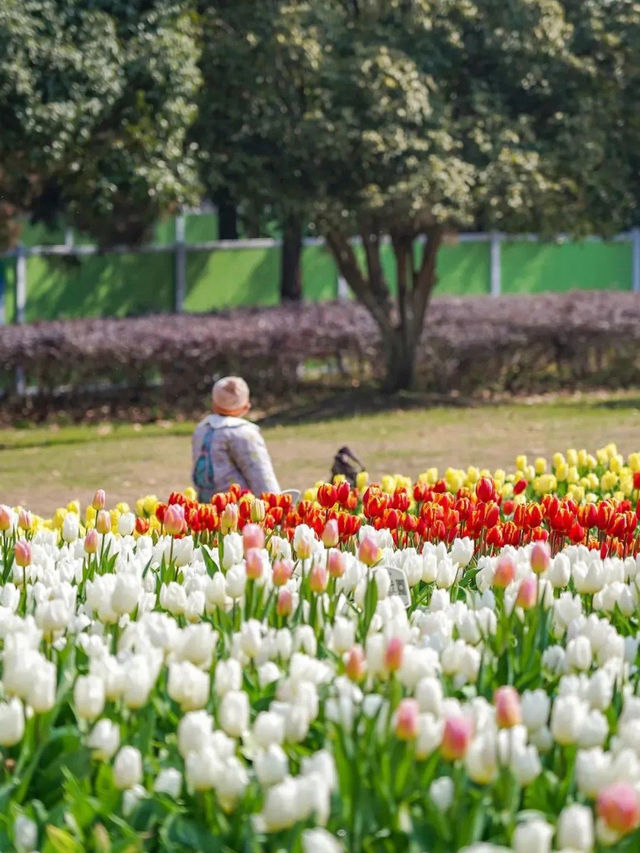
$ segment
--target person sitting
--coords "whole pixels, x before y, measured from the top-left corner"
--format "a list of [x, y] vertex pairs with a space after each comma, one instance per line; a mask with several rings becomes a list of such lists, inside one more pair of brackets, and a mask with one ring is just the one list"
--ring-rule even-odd
[[212, 413], [203, 419], [195, 428], [192, 438], [193, 471], [192, 477], [200, 502], [209, 502], [213, 493], [226, 491], [234, 482], [258, 496], [264, 492], [280, 492], [280, 487], [272, 466], [271, 460], [259, 427], [244, 418], [250, 408], [250, 396], [248, 384], [241, 377], [229, 376], [216, 381], [212, 389]]

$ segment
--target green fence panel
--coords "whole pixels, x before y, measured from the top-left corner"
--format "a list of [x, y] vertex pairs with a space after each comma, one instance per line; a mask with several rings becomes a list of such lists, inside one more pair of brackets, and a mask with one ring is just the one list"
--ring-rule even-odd
[[438, 281], [434, 292], [434, 297], [442, 296], [475, 295], [486, 295], [490, 289], [490, 243], [468, 243], [448, 244], [442, 245], [438, 253], [437, 266]]
[[170, 311], [173, 307], [173, 260], [170, 252], [154, 254], [95, 255], [77, 259], [32, 257], [27, 260], [27, 303], [26, 317], [28, 322], [47, 319], [100, 316], [127, 316]]
[[0, 262], [4, 279], [4, 298], [5, 324], [9, 324], [15, 322], [15, 259], [2, 259]]
[[331, 253], [323, 246], [308, 246], [303, 249], [302, 258], [302, 281], [303, 297], [305, 301], [314, 302], [326, 301], [335, 299], [337, 295], [337, 272]]
[[203, 312], [240, 305], [273, 305], [279, 302], [279, 252], [269, 249], [218, 250], [212, 253], [200, 252], [190, 252], [187, 257], [187, 292], [184, 304], [185, 312]]
[[502, 276], [502, 293], [519, 293], [564, 292], [577, 289], [592, 290], [631, 290], [632, 264], [632, 251], [629, 243], [588, 241], [577, 243], [505, 242], [501, 244]]

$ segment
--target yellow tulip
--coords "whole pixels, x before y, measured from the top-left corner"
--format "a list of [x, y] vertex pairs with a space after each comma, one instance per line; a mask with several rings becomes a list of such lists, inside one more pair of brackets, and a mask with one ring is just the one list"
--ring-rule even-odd
[[576, 468], [579, 464], [579, 455], [576, 449], [570, 447], [566, 453], [567, 463], [571, 466], [576, 466]]
[[80, 515], [80, 502], [77, 500], [73, 500], [68, 503], [66, 508], [68, 512], [72, 512], [76, 514], [76, 515]]
[[563, 482], [568, 479], [569, 468], [563, 458], [561, 463], [556, 466], [555, 475], [558, 481], [559, 482]]
[[500, 491], [503, 499], [510, 499], [513, 495], [513, 483], [509, 482], [505, 482], [502, 486]]
[[560, 452], [555, 452], [552, 458], [554, 467], [557, 468], [565, 464], [565, 460], [564, 455]]
[[578, 465], [583, 468], [588, 466], [588, 452], [584, 449], [580, 449], [578, 452]]
[[628, 459], [628, 463], [631, 470], [633, 472], [640, 470], [640, 453], [634, 452], [629, 455]]
[[522, 454], [516, 457], [515, 463], [518, 470], [524, 471], [526, 468], [528, 463], [526, 455]]
[[624, 463], [623, 457], [618, 454], [614, 454], [609, 459], [609, 469], [614, 472], [619, 474], [623, 467]]
[[365, 471], [361, 471], [356, 476], [356, 485], [359, 490], [363, 491], [367, 487], [369, 480], [369, 474]]
[[600, 479], [600, 485], [603, 491], [611, 491], [616, 485], [618, 481], [618, 477], [616, 473], [609, 471], [605, 471], [602, 475]]
[[546, 472], [547, 468], [547, 460], [543, 457], [538, 457], [535, 461], [534, 466], [536, 475], [542, 475]]
[[607, 465], [609, 457], [609, 455], [605, 447], [600, 449], [596, 450], [596, 456], [597, 462], [601, 465]]

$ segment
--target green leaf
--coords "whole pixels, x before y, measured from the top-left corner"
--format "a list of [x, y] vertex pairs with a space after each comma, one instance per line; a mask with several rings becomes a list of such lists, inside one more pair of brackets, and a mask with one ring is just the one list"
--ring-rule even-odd
[[53, 851], [57, 853], [84, 853], [84, 848], [71, 834], [66, 831], [52, 825], [48, 824], [45, 829], [48, 843]]

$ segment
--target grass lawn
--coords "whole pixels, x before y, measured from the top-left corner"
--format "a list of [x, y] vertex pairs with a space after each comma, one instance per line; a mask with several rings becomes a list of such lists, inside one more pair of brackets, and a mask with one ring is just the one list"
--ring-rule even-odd
[[[444, 470], [448, 466], [512, 467], [516, 454], [545, 455], [574, 446], [594, 449], [614, 440], [623, 454], [640, 450], [640, 396], [636, 394], [588, 395], [491, 405], [396, 409], [378, 413], [266, 427], [264, 433], [282, 486], [303, 488], [328, 475], [335, 450], [347, 443], [367, 467], [373, 478], [398, 472], [414, 476], [432, 465]], [[190, 435], [193, 423], [175, 422], [155, 424], [116, 424], [0, 430], [0, 503], [26, 505], [39, 514], [46, 514], [75, 497], [85, 504], [98, 486], [106, 489], [110, 504], [122, 500], [133, 503], [137, 497], [152, 492], [165, 499], [170, 491], [190, 484]]]

